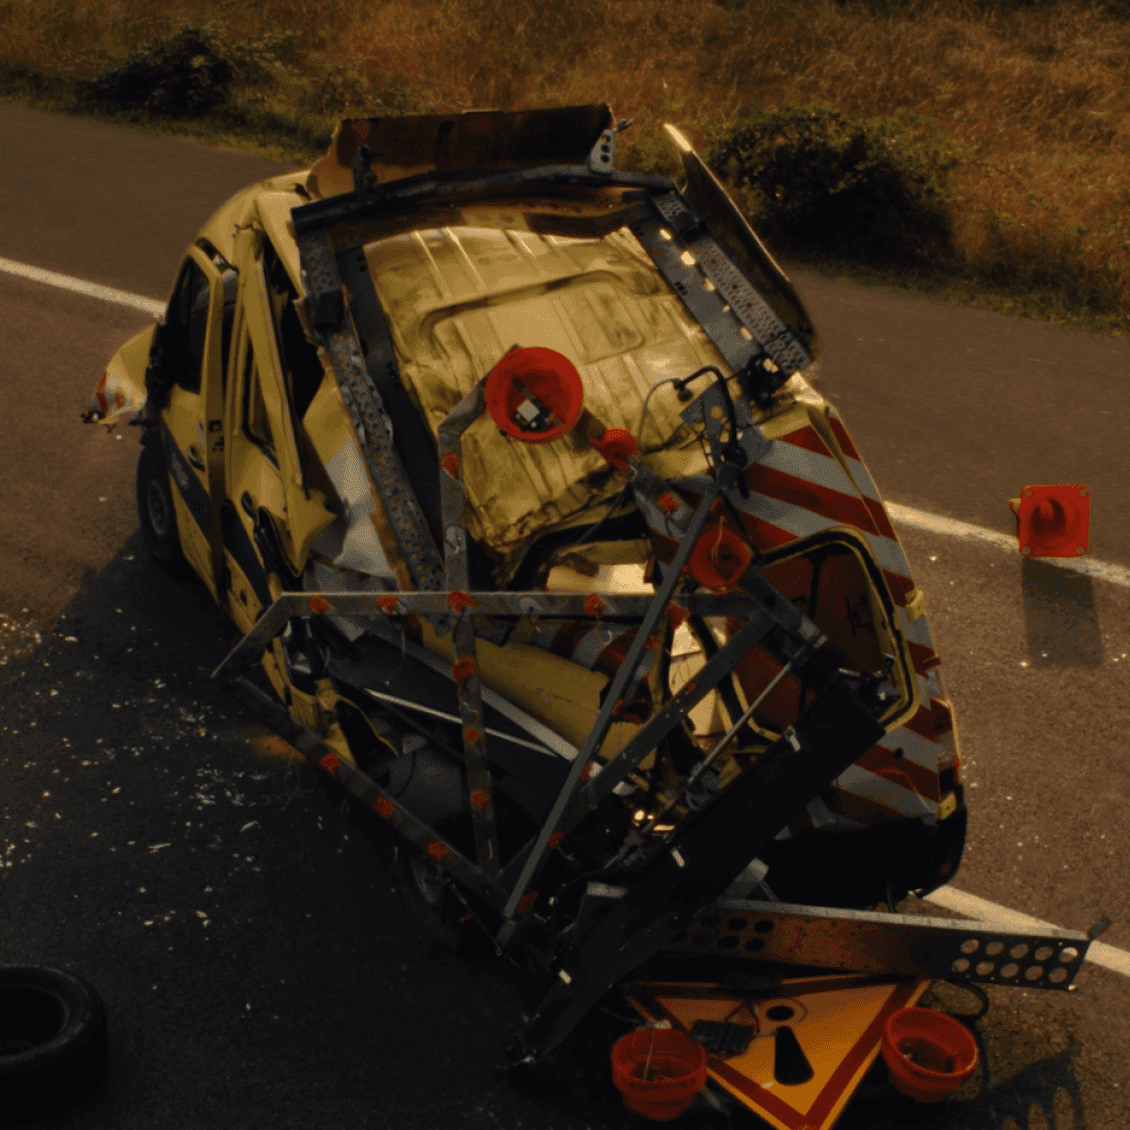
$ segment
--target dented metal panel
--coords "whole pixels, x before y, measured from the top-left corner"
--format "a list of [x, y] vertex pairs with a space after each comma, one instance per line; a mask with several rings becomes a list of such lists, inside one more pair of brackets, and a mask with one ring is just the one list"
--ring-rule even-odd
[[98, 382], [87, 411], [83, 415], [84, 422], [100, 422], [112, 431], [117, 424], [127, 420], [144, 408], [146, 402], [145, 374], [149, 353], [156, 327], [152, 325], [131, 338], [114, 354]]
[[[553, 348], [575, 363], [585, 384], [586, 405], [609, 426], [637, 430], [646, 394], [656, 382], [722, 360], [700, 327], [686, 312], [627, 231], [588, 241], [477, 225], [476, 209], [466, 208], [461, 226], [407, 233], [365, 243], [366, 260], [390, 324], [401, 374], [433, 435], [464, 394], [515, 343]], [[502, 436], [487, 415], [467, 428], [462, 443], [469, 534], [513, 557], [533, 534], [612, 498], [622, 484], [609, 478], [607, 464], [591, 447], [568, 440], [535, 449]], [[664, 388], [651, 399], [642, 451], [656, 474], [704, 472], [708, 466], [691, 430], [682, 423], [673, 393]]]
[[311, 191], [318, 199], [354, 190], [351, 161], [362, 144], [372, 152], [372, 170], [381, 183], [434, 171], [448, 174], [486, 169], [508, 171], [552, 165], [582, 165], [603, 131], [612, 123], [612, 112], [606, 103], [580, 106], [517, 111], [474, 110], [460, 113], [401, 117], [346, 119], [336, 127], [327, 155], [313, 165]]

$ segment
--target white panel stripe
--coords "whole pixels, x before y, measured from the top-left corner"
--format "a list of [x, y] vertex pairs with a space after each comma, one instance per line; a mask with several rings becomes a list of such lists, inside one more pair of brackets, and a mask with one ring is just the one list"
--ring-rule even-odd
[[868, 498], [881, 504], [882, 500], [864, 464], [860, 461], [849, 457], [845, 455], [845, 459], [852, 477], [861, 491]]
[[823, 455], [781, 440], [773, 440], [768, 452], [758, 462], [773, 469], [816, 483], [825, 488], [850, 496], [856, 495], [852, 484], [838, 462], [830, 456]]
[[936, 817], [937, 805], [919, 794], [870, 771], [853, 764], [836, 779], [836, 784], [850, 793], [886, 806], [906, 816], [918, 818], [927, 815]]
[[881, 567], [895, 574], [911, 579], [909, 565], [898, 543], [888, 538], [861, 530], [871, 547]]
[[733, 499], [738, 509], [775, 525], [798, 538], [805, 537], [824, 529], [831, 524], [826, 516], [758, 493], [751, 493], [749, 499]]
[[918, 734], [904, 726], [881, 738], [877, 744], [892, 752], [899, 748], [903, 749], [905, 758], [924, 768], [932, 771], [936, 770], [939, 751], [937, 743]]
[[[969, 918], [1008, 927], [1040, 929], [1062, 929], [1055, 925], [1003, 907], [969, 893], [945, 886], [925, 896], [924, 900], [952, 910]], [[1095, 940], [1088, 948], [1086, 960], [1130, 977], [1130, 952], [1109, 945]]]
[[898, 610], [904, 631], [908, 639], [923, 646], [933, 648], [932, 641], [927, 622], [927, 616], [923, 615], [914, 624], [910, 623], [905, 607], [900, 606]]

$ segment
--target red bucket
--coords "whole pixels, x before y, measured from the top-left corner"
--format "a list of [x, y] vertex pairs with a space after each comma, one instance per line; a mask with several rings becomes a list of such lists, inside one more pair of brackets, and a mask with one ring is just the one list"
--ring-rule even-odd
[[888, 1067], [892, 1085], [902, 1093], [920, 1102], [939, 1102], [958, 1089], [970, 1078], [978, 1062], [978, 1048], [973, 1035], [960, 1021], [940, 1011], [921, 1007], [910, 1007], [893, 1013], [885, 1024], [882, 1042], [882, 1055]]
[[705, 1049], [693, 1038], [673, 1029], [640, 1028], [618, 1039], [612, 1048], [611, 1057], [613, 1080], [629, 1109], [654, 1120], [666, 1121], [676, 1118], [688, 1109], [706, 1082], [707, 1062]]

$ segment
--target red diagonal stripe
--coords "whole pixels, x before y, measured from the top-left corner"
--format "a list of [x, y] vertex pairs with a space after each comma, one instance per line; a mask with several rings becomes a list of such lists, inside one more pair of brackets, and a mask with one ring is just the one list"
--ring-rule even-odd
[[919, 674], [925, 676], [930, 669], [939, 665], [942, 660], [933, 649], [909, 640], [907, 642], [909, 647], [914, 669]]
[[860, 460], [859, 454], [840, 419], [829, 416], [828, 420], [833, 433], [845, 455], [853, 459]]
[[796, 540], [795, 535], [788, 531], [784, 530], [761, 518], [743, 511], [738, 511], [740, 516], [743, 526], [756, 547], [760, 550], [769, 550]]
[[936, 731], [935, 715], [930, 706], [924, 705], [919, 707], [917, 712], [905, 725], [907, 729], [930, 741], [935, 741], [937, 736]]
[[897, 605], [905, 607], [907, 603], [907, 595], [915, 586], [911, 579], [883, 568], [882, 572], [887, 581], [892, 597]]
[[887, 514], [884, 506], [879, 502], [861, 495], [861, 500], [867, 508], [874, 522], [877, 532], [881, 535], [897, 542], [897, 536]]
[[933, 712], [935, 725], [935, 739], [939, 739], [953, 730], [953, 718], [952, 711], [945, 701], [931, 698], [931, 707]]
[[789, 434], [779, 437], [780, 441], [789, 443], [793, 445], [822, 455], [831, 457], [826, 445], [822, 439], [811, 426], [806, 426]]
[[848, 524], [868, 532], [876, 532], [870, 513], [858, 496], [831, 490], [812, 481], [760, 464], [754, 464], [747, 474], [747, 481], [751, 489], [766, 496], [811, 510], [827, 518], [833, 523]]

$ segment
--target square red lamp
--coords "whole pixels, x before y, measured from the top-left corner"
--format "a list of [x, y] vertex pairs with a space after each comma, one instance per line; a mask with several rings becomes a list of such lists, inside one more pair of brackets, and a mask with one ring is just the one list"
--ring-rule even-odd
[[1065, 485], [1032, 485], [1025, 487], [1019, 498], [1009, 499], [1009, 505], [1017, 518], [1019, 550], [1023, 555], [1031, 557], [1076, 557], [1089, 553], [1090, 495], [1088, 488], [1080, 484]]

